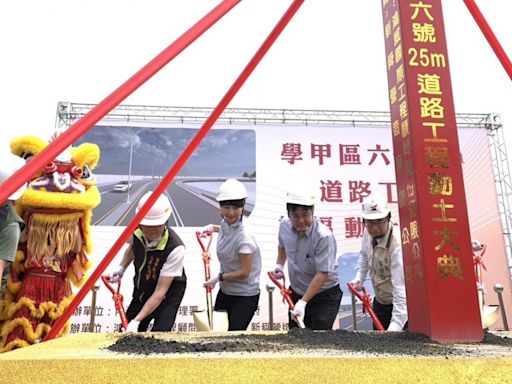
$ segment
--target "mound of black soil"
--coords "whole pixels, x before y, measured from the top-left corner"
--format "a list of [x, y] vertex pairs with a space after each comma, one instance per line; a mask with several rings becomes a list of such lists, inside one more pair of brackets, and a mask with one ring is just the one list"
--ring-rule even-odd
[[413, 357], [418, 356], [442, 356], [446, 357], [484, 355], [512, 355], [512, 339], [487, 333], [481, 343], [467, 344], [439, 344], [424, 335], [406, 332], [393, 333], [379, 332], [354, 332], [341, 330], [325, 331], [314, 331], [306, 329], [292, 329], [288, 333], [267, 335], [263, 334], [240, 334], [236, 335], [195, 337], [187, 342], [180, 342], [172, 340], [165, 340], [139, 334], [127, 334], [105, 349], [115, 352], [144, 355], [158, 354], [203, 353], [224, 353], [228, 352], [241, 353], [313, 353], [340, 354], [352, 353], [367, 355], [400, 355]]

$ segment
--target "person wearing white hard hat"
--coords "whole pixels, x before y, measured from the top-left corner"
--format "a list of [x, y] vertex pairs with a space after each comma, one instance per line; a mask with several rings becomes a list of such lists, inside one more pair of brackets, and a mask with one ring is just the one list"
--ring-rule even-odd
[[[20, 199], [25, 189], [26, 183], [10, 196], [0, 207], [0, 275], [1, 279], [0, 292], [1, 297], [6, 285], [9, 270], [9, 266], [14, 260], [24, 222], [17, 213], [14, 205], [16, 200]], [[14, 173], [25, 165], [25, 161], [22, 158], [8, 152], [4, 152], [0, 158], [0, 183], [2, 183]]]
[[289, 313], [289, 328], [297, 327], [296, 317], [300, 316], [303, 320], [306, 327], [315, 330], [326, 330], [331, 329], [338, 313], [342, 295], [337, 278], [336, 253], [337, 248], [336, 241], [330, 229], [314, 217], [314, 205], [316, 201], [316, 194], [301, 188], [286, 193], [286, 204], [288, 218], [283, 219], [280, 224], [278, 239], [278, 255], [273, 273], [275, 278], [280, 279], [284, 274], [284, 264], [288, 262], [288, 271], [292, 301], [294, 302], [294, 310]]
[[[146, 332], [150, 321], [155, 320], [150, 331], [171, 331], [175, 321], [178, 310], [186, 290], [186, 277], [184, 267], [185, 248], [181, 239], [167, 224], [168, 220], [172, 213], [170, 201], [166, 196], [160, 195], [146, 215], [141, 221], [139, 227], [135, 232], [119, 266], [110, 275], [110, 282], [116, 282], [121, 279], [127, 267], [133, 262], [135, 271], [133, 283], [134, 289], [131, 302], [126, 312], [129, 323], [125, 332]], [[138, 201], [137, 213], [149, 198], [153, 191], [149, 191]]]
[[351, 282], [357, 290], [361, 288], [369, 271], [375, 294], [372, 306], [380, 322], [387, 331], [401, 331], [407, 328], [407, 322], [408, 318], [407, 309], [403, 260], [400, 240], [396, 237], [391, 220], [391, 213], [388, 201], [381, 196], [369, 196], [362, 202], [362, 216], [365, 226], [358, 261], [358, 269], [355, 277]]
[[246, 330], [251, 321], [258, 306], [260, 291], [261, 256], [259, 247], [254, 237], [242, 220], [245, 202], [248, 195], [246, 188], [241, 182], [235, 179], [228, 179], [220, 185], [216, 199], [219, 203], [222, 220], [221, 225], [210, 225], [203, 227], [203, 233], [214, 232], [219, 232], [216, 250], [220, 265], [220, 273], [203, 284], [213, 289], [219, 282], [220, 288], [216, 298], [214, 311], [227, 311], [229, 323], [228, 331]]

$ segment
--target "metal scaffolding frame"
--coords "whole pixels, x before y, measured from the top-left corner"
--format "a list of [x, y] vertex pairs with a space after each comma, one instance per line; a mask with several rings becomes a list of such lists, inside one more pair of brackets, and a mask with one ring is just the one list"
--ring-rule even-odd
[[[261, 124], [312, 125], [365, 126], [390, 127], [390, 112], [365, 111], [305, 110], [279, 109], [226, 108], [217, 121], [221, 123], [235, 124]], [[502, 126], [499, 114], [457, 113], [456, 117], [458, 128], [481, 128], [487, 130], [497, 193], [499, 212], [503, 229], [503, 233], [509, 268], [512, 273], [512, 215], [510, 198], [512, 194], [512, 182]], [[102, 122], [139, 122], [163, 121], [185, 123], [203, 123], [214, 109], [207, 107], [184, 107], [133, 105], [119, 105], [102, 119]], [[66, 102], [59, 102], [57, 106], [56, 125], [56, 130], [65, 130], [97, 105], [93, 104]]]
[[512, 214], [510, 202], [510, 197], [512, 194], [512, 186], [510, 169], [501, 120], [499, 114], [489, 114], [487, 117], [487, 124], [486, 128], [488, 132], [489, 142], [498, 200], [498, 204], [499, 212], [502, 224], [506, 250], [509, 267], [509, 270], [512, 274]]
[[[390, 126], [390, 112], [366, 111], [307, 110], [277, 109], [236, 108], [226, 108], [217, 121], [223, 123], [270, 124], [336, 125], [365, 126], [379, 126], [386, 127]], [[181, 107], [134, 105], [119, 105], [103, 118], [102, 122], [111, 121], [142, 121], [146, 122], [153, 121], [167, 121], [199, 123], [204, 122], [214, 108], [200, 107]], [[65, 130], [95, 107], [95, 104], [89, 104], [65, 102], [59, 102], [57, 108], [56, 128]], [[471, 127], [486, 128], [489, 114], [465, 114], [457, 114], [457, 123], [459, 127]]]

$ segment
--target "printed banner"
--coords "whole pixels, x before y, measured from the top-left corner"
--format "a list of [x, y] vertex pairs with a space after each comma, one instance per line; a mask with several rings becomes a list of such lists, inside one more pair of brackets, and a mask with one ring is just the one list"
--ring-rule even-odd
[[[338, 273], [344, 296], [335, 328], [352, 329], [351, 300], [346, 284], [354, 277], [363, 228], [360, 212], [363, 197], [377, 193], [388, 197], [392, 207], [392, 221], [398, 224], [398, 214], [391, 127], [332, 125], [238, 124], [217, 124], [166, 192], [174, 205], [170, 224], [186, 244], [187, 252], [185, 267], [188, 280], [186, 293], [175, 323], [175, 332], [195, 331], [192, 311], [206, 309], [206, 296], [203, 286], [204, 274], [200, 247], [195, 236], [195, 230], [209, 223], [220, 223], [221, 218], [215, 196], [218, 187], [227, 177], [236, 177], [246, 185], [250, 195], [245, 220], [256, 237], [262, 253], [261, 291], [259, 307], [248, 330], [269, 330], [269, 294], [273, 299], [274, 330], [288, 330], [287, 309], [278, 291], [268, 292], [267, 285], [272, 286], [266, 275], [276, 264], [279, 220], [286, 215], [285, 196], [288, 186], [300, 181], [309, 183], [318, 190], [319, 202], [315, 208], [315, 215], [333, 231], [338, 245]], [[99, 144], [102, 158], [95, 172], [103, 202], [94, 211], [92, 228], [94, 251], [90, 257], [97, 266], [132, 217], [139, 198], [149, 190], [153, 190], [191, 138], [200, 129], [200, 124], [161, 122], [110, 122], [106, 125], [97, 125], [79, 140]], [[458, 129], [472, 237], [486, 244], [484, 282], [487, 287], [486, 304], [499, 302], [491, 287], [498, 282], [505, 286], [504, 301], [509, 302], [510, 283], [490, 154], [486, 130], [477, 128]], [[111, 332], [119, 330], [120, 322], [110, 293], [99, 280], [97, 286], [95, 311], [91, 311], [92, 291], [82, 302], [71, 319], [71, 332], [86, 332], [91, 329], [91, 312], [93, 312], [92, 329], [96, 332]], [[126, 309], [130, 301], [133, 285], [133, 267], [129, 266], [122, 280], [121, 291]], [[215, 275], [219, 270], [215, 252], [216, 234], [210, 251], [212, 251], [211, 272]], [[118, 266], [123, 254], [123, 248], [113, 261], [111, 267]], [[359, 313], [356, 321], [368, 324], [368, 319]], [[371, 293], [371, 284], [367, 280], [366, 287]]]

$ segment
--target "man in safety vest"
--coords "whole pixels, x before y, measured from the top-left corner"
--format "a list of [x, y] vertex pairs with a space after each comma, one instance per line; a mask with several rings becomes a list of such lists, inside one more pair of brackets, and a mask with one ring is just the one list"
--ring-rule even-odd
[[351, 282], [356, 288], [360, 290], [369, 270], [375, 294], [372, 306], [383, 327], [388, 331], [402, 331], [407, 324], [408, 317], [407, 313], [405, 283], [401, 244], [391, 222], [391, 212], [387, 200], [380, 196], [369, 196], [362, 203], [362, 216], [365, 226], [358, 262], [358, 270], [356, 276]]
[[[141, 221], [138, 229], [134, 232], [131, 243], [126, 251], [118, 268], [111, 273], [110, 281], [115, 282], [122, 277], [127, 267], [133, 262], [135, 270], [134, 279], [134, 289], [132, 299], [126, 313], [129, 323], [125, 332], [146, 332], [151, 319], [155, 319], [151, 331], [170, 331], [174, 324], [178, 310], [186, 289], [186, 277], [184, 269], [185, 248], [182, 241], [176, 233], [166, 225], [172, 211], [170, 201], [166, 196], [160, 195], [152, 207]], [[152, 192], [150, 190], [140, 199], [137, 209], [137, 213], [148, 199]]]

